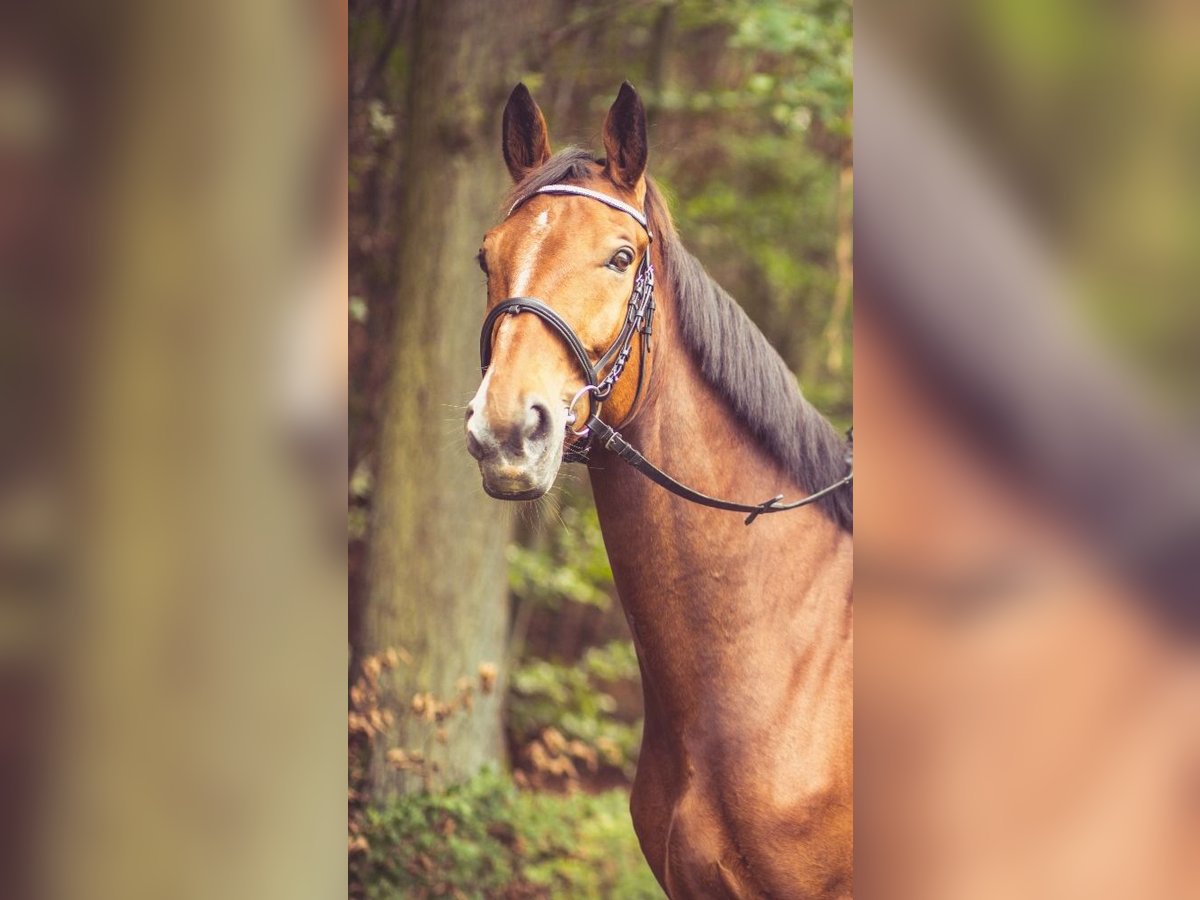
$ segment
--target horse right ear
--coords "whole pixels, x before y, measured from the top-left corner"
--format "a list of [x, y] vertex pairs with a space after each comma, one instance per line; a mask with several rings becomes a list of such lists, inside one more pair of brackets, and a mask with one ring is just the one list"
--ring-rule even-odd
[[511, 93], [504, 110], [502, 128], [502, 146], [504, 158], [513, 182], [519, 182], [531, 171], [540, 166], [550, 158], [551, 150], [546, 122], [539, 108], [524, 84], [519, 82]]

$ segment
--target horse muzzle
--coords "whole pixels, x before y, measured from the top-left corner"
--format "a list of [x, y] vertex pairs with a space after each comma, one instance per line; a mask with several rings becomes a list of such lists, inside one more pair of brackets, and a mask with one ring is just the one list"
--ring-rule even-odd
[[496, 499], [515, 500], [535, 499], [546, 493], [552, 485], [562, 460], [564, 413], [535, 398], [529, 401], [517, 415], [501, 420], [487, 417], [486, 409], [476, 410], [474, 401], [467, 407], [466, 424], [466, 442], [468, 451], [478, 462], [485, 492]]

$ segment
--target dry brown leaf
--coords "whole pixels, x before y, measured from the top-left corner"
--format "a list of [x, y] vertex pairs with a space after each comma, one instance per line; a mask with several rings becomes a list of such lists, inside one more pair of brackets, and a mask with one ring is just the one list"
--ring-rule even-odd
[[564, 736], [555, 728], [551, 726], [545, 729], [542, 734], [542, 740], [548, 749], [554, 753], [559, 754], [567, 749], [567, 742]]
[[585, 763], [590, 771], [595, 771], [598, 767], [598, 756], [596, 750], [582, 741], [578, 740], [571, 740], [567, 746], [567, 752], [573, 757]]
[[485, 662], [480, 664], [478, 671], [481, 690], [485, 693], [490, 693], [494, 687], [496, 683], [498, 672], [496, 665], [489, 662]]

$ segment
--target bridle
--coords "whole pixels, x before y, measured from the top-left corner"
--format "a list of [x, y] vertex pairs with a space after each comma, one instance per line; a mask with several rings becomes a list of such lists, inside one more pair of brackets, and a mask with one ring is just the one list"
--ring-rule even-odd
[[[585, 377], [585, 385], [575, 396], [568, 408], [568, 427], [576, 423], [575, 405], [586, 395], [592, 395], [591, 414], [584, 428], [571, 431], [579, 440], [564, 452], [564, 462], [585, 462], [593, 422], [628, 363], [635, 335], [641, 334], [639, 375], [633, 406], [637, 403], [643, 388], [646, 358], [649, 352], [654, 310], [654, 271], [648, 246], [639, 263], [624, 322], [614, 341], [594, 365], [588, 352], [571, 327], [558, 313], [542, 301], [532, 297], [511, 297], [501, 302], [489, 312], [482, 326], [480, 349], [482, 371], [486, 372], [490, 363], [495, 325], [502, 316], [532, 312], [553, 329], [568, 347]], [[634, 207], [604, 194], [574, 185], [552, 184], [520, 198], [509, 210], [508, 215], [537, 194], [566, 194], [582, 196], [600, 201], [633, 217], [644, 228], [652, 243], [653, 238], [644, 215]], [[608, 371], [601, 379], [600, 374], [606, 367]]]
[[[551, 184], [533, 191], [518, 199], [508, 211], [508, 216], [535, 195], [572, 195], [590, 198], [629, 215], [642, 226], [650, 240], [639, 264], [623, 325], [614, 341], [595, 363], [570, 325], [546, 303], [534, 297], [509, 297], [489, 311], [482, 325], [480, 344], [481, 369], [485, 374], [491, 361], [494, 331], [501, 316], [533, 313], [552, 329], [568, 347], [585, 377], [585, 385], [573, 398], [567, 409], [567, 427], [578, 440], [564, 450], [564, 462], [586, 462], [588, 447], [595, 441], [651, 480], [683, 499], [712, 508], [748, 513], [744, 524], [750, 525], [762, 514], [788, 511], [811, 504], [853, 482], [852, 431], [848, 434], [847, 474], [837, 481], [806, 497], [791, 503], [782, 503], [782, 494], [758, 504], [744, 504], [712, 497], [683, 485], [648, 461], [614, 429], [599, 418], [601, 408], [627, 365], [635, 335], [641, 335], [638, 380], [631, 410], [635, 409], [642, 392], [654, 312], [654, 271], [650, 253], [653, 237], [646, 216], [634, 207], [606, 194], [571, 184]], [[574, 431], [576, 403], [591, 394], [590, 414], [583, 428]]]

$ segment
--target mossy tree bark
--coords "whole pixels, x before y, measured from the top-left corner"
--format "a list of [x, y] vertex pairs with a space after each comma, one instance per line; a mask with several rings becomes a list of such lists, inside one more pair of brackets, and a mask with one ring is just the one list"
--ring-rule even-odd
[[[484, 286], [473, 259], [484, 231], [494, 222], [507, 181], [499, 145], [499, 120], [505, 96], [517, 79], [513, 9], [505, 3], [475, 2], [415, 2], [396, 53], [403, 54], [408, 84], [398, 107], [402, 197], [396, 207], [398, 233], [390, 380], [384, 390], [367, 564], [360, 656], [398, 648], [410, 660], [382, 673], [380, 703], [395, 719], [371, 744], [370, 795], [377, 802], [407, 791], [458, 780], [503, 757], [499, 692], [479, 692], [480, 665], [503, 667], [508, 614], [505, 551], [511, 529], [511, 511], [482, 493], [476, 466], [464, 449], [461, 412], [479, 382], [477, 333], [483, 317]], [[463, 677], [475, 682], [474, 708], [433, 723], [412, 712], [413, 696], [427, 692], [444, 701], [454, 696]], [[418, 751], [425, 759], [418, 769], [401, 770], [387, 761], [388, 750]], [[523, 10], [522, 33], [530, 31], [527, 10]]]

